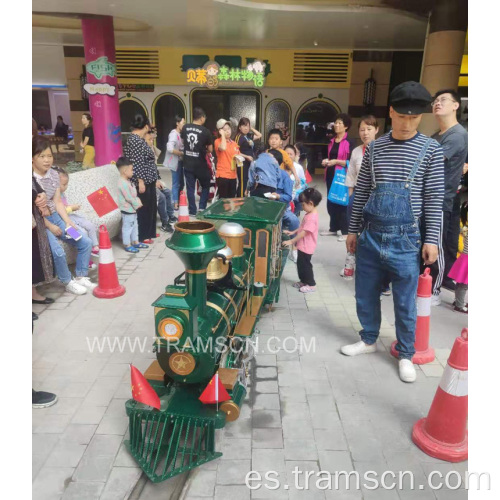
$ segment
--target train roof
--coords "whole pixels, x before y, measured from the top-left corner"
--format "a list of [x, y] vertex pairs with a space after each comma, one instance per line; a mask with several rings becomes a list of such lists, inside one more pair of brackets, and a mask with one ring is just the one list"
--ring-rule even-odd
[[278, 224], [286, 210], [286, 206], [283, 202], [268, 200], [257, 197], [246, 197], [248, 198], [219, 199], [203, 212], [200, 216], [205, 219], [222, 219], [235, 221], [262, 222], [273, 224]]

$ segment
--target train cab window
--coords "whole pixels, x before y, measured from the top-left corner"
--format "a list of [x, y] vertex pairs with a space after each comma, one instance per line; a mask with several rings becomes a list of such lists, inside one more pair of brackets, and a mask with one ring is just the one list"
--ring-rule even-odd
[[261, 96], [260, 92], [256, 90], [228, 89], [211, 89], [195, 88], [191, 93], [191, 110], [195, 107], [200, 107], [205, 111], [207, 118], [205, 125], [212, 133], [216, 133], [216, 122], [221, 116], [232, 117], [239, 121], [240, 118], [245, 117], [249, 118], [252, 126], [259, 130], [261, 119], [260, 108], [261, 110]]
[[251, 232], [247, 227], [245, 230], [244, 243], [244, 247], [251, 247]]

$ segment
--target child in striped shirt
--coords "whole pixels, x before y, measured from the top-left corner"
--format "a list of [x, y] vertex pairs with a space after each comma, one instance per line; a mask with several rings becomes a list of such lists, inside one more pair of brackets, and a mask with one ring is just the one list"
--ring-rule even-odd
[[116, 165], [120, 173], [120, 178], [118, 182], [118, 203], [122, 216], [122, 241], [126, 252], [133, 253], [138, 253], [140, 249], [148, 248], [148, 245], [139, 242], [138, 229], [137, 210], [143, 206], [141, 201], [137, 195], [137, 190], [130, 180], [133, 175], [133, 169], [132, 162], [125, 157], [121, 157], [117, 160]]

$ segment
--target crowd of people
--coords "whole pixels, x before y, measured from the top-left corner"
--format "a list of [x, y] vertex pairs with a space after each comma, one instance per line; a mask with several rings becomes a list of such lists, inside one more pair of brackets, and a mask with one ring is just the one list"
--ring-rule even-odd
[[[135, 117], [121, 158], [115, 162], [119, 172], [118, 203], [122, 216], [122, 240], [125, 252], [136, 253], [152, 244], [157, 235], [157, 213], [164, 232], [173, 232], [181, 192], [186, 188], [190, 216], [207, 207], [214, 177], [218, 198], [251, 196], [264, 198], [285, 204], [282, 226], [291, 259], [296, 262], [299, 281], [293, 286], [303, 293], [316, 292], [312, 260], [319, 234], [346, 242], [347, 254], [341, 276], [347, 280], [355, 279], [357, 314], [362, 327], [359, 342], [342, 347], [341, 352], [348, 356], [375, 352], [381, 321], [380, 294], [393, 294], [401, 380], [414, 382], [416, 373], [411, 360], [415, 352], [416, 294], [418, 277], [424, 266], [431, 266], [433, 281], [433, 305], [439, 305], [441, 286], [455, 290], [454, 311], [467, 314], [468, 258], [468, 203], [462, 203], [458, 189], [467, 166], [467, 132], [456, 120], [461, 100], [454, 90], [444, 89], [432, 97], [422, 84], [407, 81], [393, 89], [390, 98], [391, 131], [378, 138], [379, 124], [373, 115], [362, 116], [357, 127], [361, 146], [356, 147], [351, 132], [352, 120], [346, 113], [339, 114], [333, 123], [333, 135], [322, 163], [327, 192], [328, 230], [320, 233], [318, 209], [322, 196], [317, 189], [308, 186], [312, 179], [299, 160], [304, 156], [296, 144], [285, 144], [281, 129], [271, 129], [264, 138], [246, 117], [241, 118], [235, 131], [230, 120], [222, 118], [217, 121], [217, 139], [204, 125], [207, 116], [201, 108], [194, 108], [192, 123], [177, 115], [168, 139], [164, 164], [172, 173], [172, 189], [161, 179], [157, 164], [161, 151], [155, 146], [156, 130], [142, 114]], [[81, 208], [65, 198], [69, 177], [63, 168], [54, 167], [50, 143], [42, 136], [34, 135], [32, 152], [32, 292], [33, 304], [50, 304], [54, 300], [39, 293], [36, 287], [58, 278], [68, 292], [80, 295], [97, 287], [87, 276], [99, 251], [96, 227], [79, 212]], [[91, 116], [85, 112], [81, 119], [85, 127], [81, 144], [85, 166], [92, 167], [95, 153]], [[422, 116], [431, 108], [440, 130], [430, 138], [417, 131]], [[76, 248], [77, 254], [74, 273], [70, 272], [62, 241]], [[49, 393], [33, 393], [40, 407], [53, 403]], [[463, 248], [457, 260], [459, 234], [463, 235]], [[198, 207], [195, 194], [197, 182], [200, 188]], [[301, 210], [306, 213], [300, 222]]]

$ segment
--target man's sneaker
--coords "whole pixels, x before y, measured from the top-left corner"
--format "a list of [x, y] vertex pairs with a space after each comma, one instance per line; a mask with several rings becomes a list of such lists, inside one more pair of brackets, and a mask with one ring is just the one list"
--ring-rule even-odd
[[168, 222], [171, 224], [177, 222], [178, 222], [178, 218], [175, 216], [170, 216]]
[[57, 397], [55, 394], [47, 392], [39, 391], [32, 390], [32, 408], [45, 408], [49, 407], [53, 405], [57, 402]]
[[344, 236], [340, 230], [338, 231], [337, 232], [337, 237], [338, 235], [337, 241], [342, 242], [346, 241], [346, 236]]
[[331, 231], [321, 231], [319, 234], [322, 236], [332, 236], [336, 235], [336, 233]]
[[169, 233], [173, 233], [174, 230], [171, 225], [167, 223], [168, 224], [163, 224], [160, 229], [161, 231]]
[[292, 262], [296, 263], [297, 261], [297, 257], [298, 253], [297, 249], [291, 249], [288, 255], [288, 257]]
[[78, 284], [84, 287], [88, 290], [92, 291], [98, 286], [96, 283], [92, 283], [88, 277], [81, 277], [76, 279], [77, 284]]
[[75, 279], [72, 279], [65, 287], [67, 291], [76, 295], [82, 295], [86, 293], [87, 292], [87, 288], [78, 283]]
[[368, 345], [362, 341], [356, 342], [358, 343], [342, 346], [340, 350], [342, 354], [349, 356], [355, 356], [360, 354], [364, 354], [373, 353], [377, 351], [376, 344]]
[[399, 373], [400, 379], [404, 382], [410, 383], [416, 381], [416, 371], [414, 366], [411, 360], [407, 359], [399, 359]]
[[438, 295], [432, 295], [431, 300], [431, 305], [433, 306], [437, 306], [441, 305], [442, 301], [441, 300], [440, 294], [436, 294]]
[[461, 308], [456, 306], [454, 306], [454, 311], [466, 314], [468, 314], [468, 307], [466, 306]]

